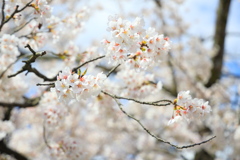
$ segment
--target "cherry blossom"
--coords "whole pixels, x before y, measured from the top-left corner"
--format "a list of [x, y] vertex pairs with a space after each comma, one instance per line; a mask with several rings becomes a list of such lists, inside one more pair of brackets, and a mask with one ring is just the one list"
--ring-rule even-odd
[[120, 17], [116, 16], [110, 16], [108, 24], [108, 31], [110, 31], [112, 36], [112, 40], [103, 40], [102, 42], [109, 58], [110, 58], [110, 62], [121, 63], [126, 62], [130, 68], [134, 68], [139, 69], [137, 68], [147, 69], [148, 67], [161, 62], [162, 56], [166, 55], [170, 48], [170, 43], [169, 38], [165, 37], [162, 35], [158, 35], [154, 28], [150, 28], [146, 30], [143, 28], [144, 22], [142, 18], [138, 17], [132, 22], [124, 20]]
[[38, 17], [40, 18], [41, 24], [45, 19], [46, 18], [52, 17], [51, 16], [52, 8], [48, 5], [48, 1], [46, 0], [35, 0], [34, 3], [31, 4], [32, 6], [35, 10], [34, 14]]
[[83, 152], [78, 141], [72, 138], [66, 138], [57, 142], [56, 144], [51, 146], [50, 150], [50, 154], [53, 159], [57, 157], [59, 159], [67, 159], [76, 160], [85, 158], [86, 154], [86, 153]]
[[208, 101], [206, 102], [205, 103], [203, 99], [199, 99], [195, 98], [193, 100], [190, 94], [190, 91], [182, 91], [178, 93], [177, 99], [175, 99], [174, 104], [174, 113], [171, 119], [168, 124], [172, 124], [172, 123], [180, 121], [183, 119], [188, 120], [186, 121], [197, 119], [195, 118], [200, 118], [207, 114], [211, 112], [211, 106], [207, 103], [209, 103]]
[[0, 70], [0, 71], [5, 69], [5, 67], [16, 60], [16, 56], [18, 56], [20, 54], [18, 48], [19, 39], [14, 35], [4, 34], [0, 39], [0, 65], [2, 66]]
[[121, 93], [122, 96], [133, 97], [147, 97], [148, 95], [156, 93], [162, 89], [162, 84], [160, 80], [157, 84], [151, 83], [155, 81], [154, 76], [153, 74], [146, 74], [142, 71], [137, 72], [136, 70], [132, 69], [130, 70], [126, 68], [127, 69], [123, 69], [119, 72], [118, 72], [116, 77], [120, 80], [122, 81], [120, 82], [119, 83], [121, 88], [123, 88], [122, 92]]
[[0, 121], [0, 140], [2, 140], [7, 134], [12, 132], [12, 130], [13, 132], [15, 128], [13, 123], [10, 121]]
[[85, 99], [92, 96], [97, 96], [100, 92], [103, 85], [103, 81], [106, 79], [106, 75], [102, 74], [103, 73], [98, 73], [96, 77], [95, 77], [91, 75], [79, 75], [76, 73], [71, 73], [71, 72], [70, 68], [66, 67], [63, 71], [59, 73], [58, 78], [58, 79], [55, 83], [55, 87], [50, 89], [52, 90], [51, 91], [56, 93], [58, 97], [59, 101], [61, 101], [67, 104], [69, 104], [73, 99], [80, 100], [81, 98]]

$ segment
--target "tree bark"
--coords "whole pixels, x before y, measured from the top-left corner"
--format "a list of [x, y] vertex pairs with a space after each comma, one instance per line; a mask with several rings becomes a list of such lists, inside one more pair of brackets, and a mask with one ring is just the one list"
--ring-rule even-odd
[[208, 87], [210, 87], [220, 79], [222, 71], [223, 60], [224, 54], [224, 45], [226, 34], [226, 28], [228, 17], [230, 5], [231, 0], [219, 0], [219, 3], [217, 13], [217, 18], [215, 28], [214, 42], [213, 47], [216, 47], [218, 50], [216, 55], [212, 58], [213, 66], [212, 70], [211, 71], [211, 75], [208, 81], [205, 86]]
[[28, 158], [21, 154], [16, 151], [13, 150], [9, 148], [8, 147], [5, 143], [4, 140], [1, 140], [0, 143], [0, 154], [2, 154], [3, 153], [11, 156], [18, 160], [28, 160]]
[[214, 156], [210, 154], [203, 149], [199, 151], [198, 151], [195, 156], [194, 159], [195, 160], [214, 160]]

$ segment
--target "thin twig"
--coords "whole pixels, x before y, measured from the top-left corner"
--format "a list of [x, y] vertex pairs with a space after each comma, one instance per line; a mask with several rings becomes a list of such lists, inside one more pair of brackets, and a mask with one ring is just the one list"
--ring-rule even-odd
[[[123, 97], [118, 96], [110, 94], [110, 93], [104, 91], [100, 91], [103, 93], [113, 98], [118, 99], [123, 99], [133, 101], [137, 103], [146, 105], [161, 106], [167, 106], [171, 104], [173, 104], [173, 102], [169, 100], [164, 100], [152, 102], [148, 102], [140, 101], [135, 99]], [[169, 103], [161, 104], [157, 104], [160, 102], [167, 102]]]
[[51, 146], [49, 144], [47, 140], [46, 134], [46, 130], [45, 123], [46, 120], [44, 118], [43, 125], [43, 138], [46, 145], [50, 150], [51, 148]]
[[31, 48], [32, 47], [28, 44], [24, 47], [27, 48], [31, 51], [33, 55], [36, 55], [36, 52]]
[[154, 104], [163, 102], [167, 102], [172, 104], [172, 101], [164, 99], [162, 100], [160, 100], [152, 102]]
[[118, 65], [111, 69], [107, 75], [108, 78], [111, 74], [112, 73], [122, 64], [118, 64]]
[[176, 92], [178, 91], [177, 84], [177, 78], [175, 72], [175, 71], [172, 60], [173, 59], [172, 56], [171, 52], [169, 52], [168, 57], [168, 66], [170, 67], [172, 78], [172, 84], [173, 86], [171, 90], [170, 88], [172, 95], [177, 96], [178, 93]]
[[137, 119], [133, 116], [132, 116], [125, 111], [122, 107], [122, 105], [115, 97], [108, 94], [106, 95], [108, 95], [114, 99], [118, 105], [119, 109], [126, 115], [130, 118], [136, 121], [149, 135], [161, 142], [171, 145], [171, 146], [176, 148], [179, 149], [189, 148], [199, 145], [206, 143], [210, 141], [215, 138], [217, 137], [215, 136], [214, 136], [207, 140], [203, 141], [199, 143], [189, 144], [191, 145], [179, 146], [175, 145], [168, 141], [166, 141], [150, 132], [140, 121], [140, 120]]
[[38, 83], [35, 85], [40, 86], [50, 86], [54, 87], [54, 83], [52, 83], [44, 84]]
[[17, 11], [19, 12], [23, 11], [25, 9], [30, 6], [32, 6], [30, 4], [34, 1], [32, 0], [31, 1], [27, 3], [24, 7]]
[[106, 56], [101, 56], [96, 58], [95, 58], [91, 60], [85, 62], [79, 66], [72, 69], [73, 72], [77, 72], [78, 69], [89, 63], [97, 60], [105, 57]]

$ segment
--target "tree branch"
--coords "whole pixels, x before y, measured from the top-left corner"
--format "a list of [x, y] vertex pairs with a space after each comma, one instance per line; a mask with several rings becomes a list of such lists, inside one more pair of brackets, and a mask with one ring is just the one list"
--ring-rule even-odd
[[21, 154], [16, 151], [13, 150], [9, 148], [8, 147], [5, 143], [4, 140], [1, 140], [0, 143], [0, 153], [4, 153], [13, 157], [17, 159], [18, 160], [28, 160], [28, 158]]
[[2, 12], [1, 10], [2, 14], [2, 18], [0, 28], [0, 32], [2, 27], [2, 26], [5, 20], [5, 11], [4, 13], [5, 6], [5, 2], [6, 4], [5, 0], [3, 0], [2, 5]]
[[25, 71], [27, 71], [26, 75], [28, 72], [32, 72], [37, 76], [41, 78], [45, 81], [55, 81], [57, 79], [56, 76], [52, 78], [49, 78], [44, 75], [41, 73], [36, 69], [31, 66], [31, 64], [35, 62], [37, 58], [46, 54], [46, 52], [45, 51], [41, 53], [37, 53], [33, 50], [29, 44], [28, 44], [24, 47], [27, 48], [32, 52], [33, 56], [28, 59], [27, 61], [22, 61], [26, 64], [22, 67], [23, 68], [14, 74], [8, 76], [8, 78], [14, 77], [19, 74]]
[[[110, 93], [104, 91], [100, 91], [103, 93], [115, 99], [123, 99], [133, 101], [137, 103], [146, 105], [161, 106], [167, 106], [171, 104], [173, 104], [173, 102], [169, 100], [160, 100], [153, 102], [148, 102], [140, 101], [135, 99], [122, 97], [110, 94]], [[158, 104], [162, 102], [168, 102], [164, 104]]]
[[45, 84], [38, 83], [35, 85], [40, 86], [49, 86], [52, 87], [50, 86], [54, 87], [55, 85], [56, 84], [52, 83]]
[[45, 120], [44, 118], [43, 125], [43, 138], [44, 142], [49, 149], [51, 149], [51, 147], [48, 142], [46, 134], [46, 128], [45, 124]]
[[34, 107], [38, 105], [41, 98], [39, 97], [35, 97], [37, 98], [29, 99], [25, 98], [25, 102], [23, 103], [16, 103], [18, 102], [12, 103], [4, 102], [0, 102], [0, 106], [12, 108], [15, 107], [26, 108], [30, 107]]
[[173, 87], [170, 89], [166, 89], [171, 91], [169, 92], [175, 97], [176, 97], [178, 93], [177, 84], [176, 76], [173, 64], [171, 60], [172, 59], [172, 55], [171, 52], [169, 52], [168, 57], [168, 65], [170, 68], [172, 77], [172, 81]]
[[119, 64], [113, 68], [108, 72], [107, 77], [109, 77], [114, 71], [115, 73], [115, 70], [122, 64]]
[[25, 9], [30, 6], [30, 4], [34, 1], [32, 0], [25, 5], [25, 6], [20, 9], [18, 9], [19, 7], [17, 4], [16, 7], [14, 11], [6, 21], [5, 18], [4, 10], [5, 4], [5, 0], [3, 1], [2, 10], [2, 15], [4, 18], [3, 17], [0, 25], [0, 33], [2, 29], [2, 28], [4, 25], [5, 24], [13, 18], [15, 14], [20, 12], [24, 10]]
[[213, 66], [212, 70], [211, 71], [211, 75], [208, 81], [205, 85], [207, 87], [211, 87], [216, 81], [220, 79], [222, 70], [223, 59], [224, 55], [224, 46], [226, 34], [226, 28], [228, 17], [230, 4], [231, 0], [220, 0], [219, 3], [217, 14], [217, 18], [214, 38], [214, 48], [215, 46], [218, 50], [217, 54], [212, 58]]
[[97, 60], [105, 57], [106, 56], [102, 56], [95, 58], [91, 60], [85, 62], [79, 66], [72, 69], [73, 72], [77, 72], [78, 69], [85, 65], [89, 63]]
[[115, 98], [116, 97], [109, 94], [106, 94], [111, 97], [115, 100], [118, 105], [119, 109], [126, 115], [130, 118], [136, 121], [148, 134], [157, 140], [164, 143], [171, 145], [171, 146], [176, 148], [179, 149], [191, 148], [192, 147], [206, 143], [210, 141], [215, 138], [217, 137], [215, 136], [211, 137], [211, 138], [201, 142], [188, 145], [183, 146], [179, 146], [175, 145], [168, 141], [166, 141], [150, 132], [140, 121], [140, 120], [137, 119], [133, 116], [129, 114], [122, 108], [122, 104]]

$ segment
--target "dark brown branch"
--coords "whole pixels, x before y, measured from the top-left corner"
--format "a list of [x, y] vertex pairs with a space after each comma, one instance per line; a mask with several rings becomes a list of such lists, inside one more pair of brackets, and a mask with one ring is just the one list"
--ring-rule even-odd
[[223, 60], [224, 54], [224, 46], [226, 34], [226, 28], [228, 17], [231, 0], [219, 0], [219, 4], [217, 14], [217, 19], [215, 27], [214, 43], [214, 47], [215, 47], [219, 50], [213, 58], [212, 57], [213, 67], [211, 71], [211, 75], [208, 81], [205, 86], [208, 87], [210, 87], [220, 79], [222, 71]]
[[50, 86], [55, 87], [53, 86], [56, 84], [52, 83], [45, 84], [38, 83], [35, 85], [40, 86]]
[[6, 112], [5, 110], [3, 121], [10, 120], [11, 114], [11, 112], [13, 108], [11, 107], [12, 108], [7, 108]]
[[27, 99], [26, 97], [25, 102], [21, 103], [16, 103], [18, 102], [12, 103], [4, 102], [0, 102], [0, 106], [11, 108], [15, 107], [26, 108], [30, 107], [34, 107], [38, 105], [40, 100], [40, 97], [38, 97], [31, 99]]
[[37, 70], [38, 69], [33, 68], [31, 64], [35, 62], [37, 58], [39, 58], [41, 56], [45, 55], [46, 53], [45, 51], [40, 53], [35, 52], [31, 47], [29, 44], [24, 47], [27, 48], [32, 52], [32, 55], [33, 53], [32, 57], [31, 57], [26, 61], [22, 61], [26, 64], [22, 67], [23, 68], [16, 73], [8, 76], [8, 78], [14, 77], [19, 74], [25, 71], [27, 71], [27, 73], [30, 72], [32, 72], [37, 76], [41, 78], [45, 81], [55, 81], [57, 79], [56, 76], [52, 78], [49, 78], [44, 75]]
[[162, 5], [161, 0], [154, 0], [158, 7], [161, 8], [162, 8]]
[[161, 142], [171, 145], [171, 146], [176, 148], [179, 149], [191, 148], [192, 147], [206, 143], [210, 141], [215, 138], [217, 137], [215, 136], [214, 136], [207, 140], [201, 142], [188, 145], [183, 146], [179, 146], [175, 145], [168, 141], [166, 141], [150, 132], [140, 121], [140, 120], [137, 119], [133, 116], [129, 114], [122, 108], [122, 104], [113, 96], [109, 94], [106, 94], [111, 97], [115, 100], [118, 105], [119, 109], [126, 115], [130, 118], [136, 121], [149, 135]]
[[20, 153], [19, 153], [16, 151], [11, 149], [5, 144], [4, 140], [1, 140], [0, 143], [0, 153], [4, 153], [13, 157], [18, 160], [28, 160], [28, 158]]
[[4, 13], [5, 6], [5, 2], [6, 4], [5, 0], [3, 0], [2, 5], [2, 12], [1, 10], [2, 14], [2, 18], [0, 28], [0, 32], [2, 27], [2, 26], [5, 20], [5, 11]]
[[24, 7], [19, 10], [17, 10], [17, 12], [21, 12], [22, 11], [28, 7], [30, 7], [32, 2], [34, 1], [32, 0], [31, 1], [27, 3]]
[[[46, 54], [46, 52], [38, 53], [33, 50], [29, 44], [28, 45], [24, 47], [27, 48], [31, 51], [33, 55], [29, 60], [25, 61], [22, 61], [26, 64], [22, 67], [21, 71], [20, 69], [17, 73], [7, 76], [10, 78], [15, 76], [25, 71], [30, 72], [32, 72], [37, 76], [41, 78], [45, 81], [55, 81], [57, 80], [57, 76], [52, 77], [54, 78], [49, 78], [44, 75], [41, 73], [36, 69], [31, 66], [31, 63], [34, 63], [37, 58]], [[105, 57], [106, 56], [101, 56], [99, 57], [98, 57], [94, 59], [88, 61], [84, 63], [79, 66], [72, 69], [73, 72], [77, 72], [77, 68], [78, 69], [85, 65], [89, 63]], [[42, 84], [37, 84], [37, 86], [40, 86], [44, 84]], [[52, 85], [52, 83], [50, 84], [45, 84], [48, 85]]]
[[173, 64], [171, 60], [172, 58], [172, 56], [171, 51], [168, 55], [168, 66], [170, 67], [172, 78], [172, 86], [174, 86], [170, 89], [169, 89], [171, 94], [175, 97], [176, 97], [178, 93], [177, 85], [177, 81], [176, 77], [177, 79], [175, 72], [175, 70]]
[[[26, 48], [27, 48], [31, 51], [33, 55], [36, 55], [36, 53], [31, 47], [28, 43], [25, 47]], [[34, 61], [35, 61], [35, 60], [34, 59]]]

